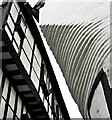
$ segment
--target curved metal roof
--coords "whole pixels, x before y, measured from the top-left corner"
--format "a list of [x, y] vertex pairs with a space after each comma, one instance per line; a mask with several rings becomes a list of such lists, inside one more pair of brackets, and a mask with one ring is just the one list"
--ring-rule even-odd
[[100, 17], [93, 20], [90, 20], [90, 22], [82, 22], [78, 23], [78, 22], [72, 24], [68, 24], [56, 25], [58, 24], [51, 25], [49, 24], [45, 25], [40, 25], [42, 31], [54, 55], [61, 69], [66, 80], [66, 82], [73, 97], [75, 101], [78, 105], [81, 113], [82, 113], [83, 117], [87, 117], [87, 102], [91, 89], [96, 77], [101, 69], [101, 68], [105, 68], [104, 69], [107, 74], [109, 80], [109, 76], [110, 62], [110, 54], [112, 51], [110, 45], [110, 29], [109, 16], [104, 15], [102, 18]]

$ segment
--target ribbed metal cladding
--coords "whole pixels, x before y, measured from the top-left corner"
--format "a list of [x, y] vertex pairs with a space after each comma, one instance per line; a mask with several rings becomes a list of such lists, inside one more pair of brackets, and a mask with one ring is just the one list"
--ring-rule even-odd
[[60, 67], [66, 80], [66, 82], [73, 97], [78, 106], [83, 117], [86, 118], [88, 117], [87, 110], [87, 103], [88, 97], [95, 79], [102, 67], [104, 69], [107, 75], [109, 80], [110, 80], [109, 74], [110, 66], [110, 54], [112, 51], [110, 45], [110, 25], [109, 16], [103, 15], [105, 16], [101, 17], [91, 20], [88, 21], [90, 22], [79, 22], [81, 23], [76, 22], [69, 24], [55, 25], [57, 24], [51, 25], [49, 24], [40, 26], [43, 33]]

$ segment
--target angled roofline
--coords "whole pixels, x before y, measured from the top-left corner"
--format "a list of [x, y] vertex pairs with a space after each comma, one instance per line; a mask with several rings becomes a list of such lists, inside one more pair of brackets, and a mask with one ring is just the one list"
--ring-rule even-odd
[[54, 73], [53, 69], [48, 56], [45, 48], [40, 34], [36, 24], [33, 18], [32, 13], [32, 9], [30, 5], [28, 4], [30, 3], [25, 3], [21, 2], [23, 3], [18, 3], [22, 11], [25, 18], [26, 23], [28, 24], [29, 28], [31, 31], [33, 37], [42, 56], [42, 58], [43, 58], [46, 65], [46, 70], [47, 68], [48, 73], [50, 76], [50, 80], [53, 87], [53, 91], [55, 92], [56, 98], [59, 105], [62, 113], [65, 120], [70, 120], [69, 114], [67, 110], [66, 106], [61, 93], [58, 83], [56, 79], [56, 77]]

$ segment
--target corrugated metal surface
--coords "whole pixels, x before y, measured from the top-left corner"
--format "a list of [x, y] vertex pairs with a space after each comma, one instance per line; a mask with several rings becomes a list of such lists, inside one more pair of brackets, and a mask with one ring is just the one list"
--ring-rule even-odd
[[[96, 16], [91, 13], [91, 14], [82, 17], [78, 20], [69, 24], [70, 22], [63, 24], [58, 25], [58, 24], [51, 25], [49, 24], [40, 26], [43, 33], [55, 57], [60, 66], [66, 80], [66, 82], [73, 97], [75, 101], [78, 105], [81, 113], [82, 113], [83, 117], [87, 117], [87, 104], [88, 96], [91, 90], [94, 81], [97, 75], [101, 68], [105, 68], [104, 69], [107, 74], [110, 83], [109, 69], [110, 71], [110, 54], [112, 51], [110, 45], [110, 7], [107, 8], [106, 11], [96, 11], [99, 10], [103, 10], [99, 8], [105, 8], [105, 3], [103, 3], [98, 5], [96, 10], [93, 5], [93, 9], [94, 13], [97, 12], [102, 14], [97, 14]], [[91, 9], [89, 9], [89, 12], [91, 12]], [[73, 21], [74, 18], [70, 20]], [[111, 23], [112, 25], [112, 20]]]

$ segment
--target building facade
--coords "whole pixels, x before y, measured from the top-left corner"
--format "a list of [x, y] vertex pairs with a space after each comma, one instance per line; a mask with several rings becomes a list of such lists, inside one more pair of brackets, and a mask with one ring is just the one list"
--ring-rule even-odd
[[[0, 119], [6, 120], [7, 118], [16, 119], [29, 120], [43, 119], [47, 120], [52, 119], [57, 120], [61, 119], [65, 120], [69, 120], [70, 118], [63, 99], [60, 90], [54, 73], [44, 46], [42, 40], [42, 38], [38, 29], [38, 23], [36, 19], [38, 19], [38, 12], [34, 11], [34, 9], [30, 7], [29, 3], [23, 2], [18, 2], [15, 0], [13, 1], [3, 2], [1, 7], [0, 5], [0, 11], [2, 8], [2, 14], [0, 17], [0, 22], [2, 22], [2, 27], [0, 31], [0, 33], [2, 37], [0, 35], [0, 60], [1, 64], [0, 73], [0, 109]], [[35, 12], [36, 14], [33, 13]]]

